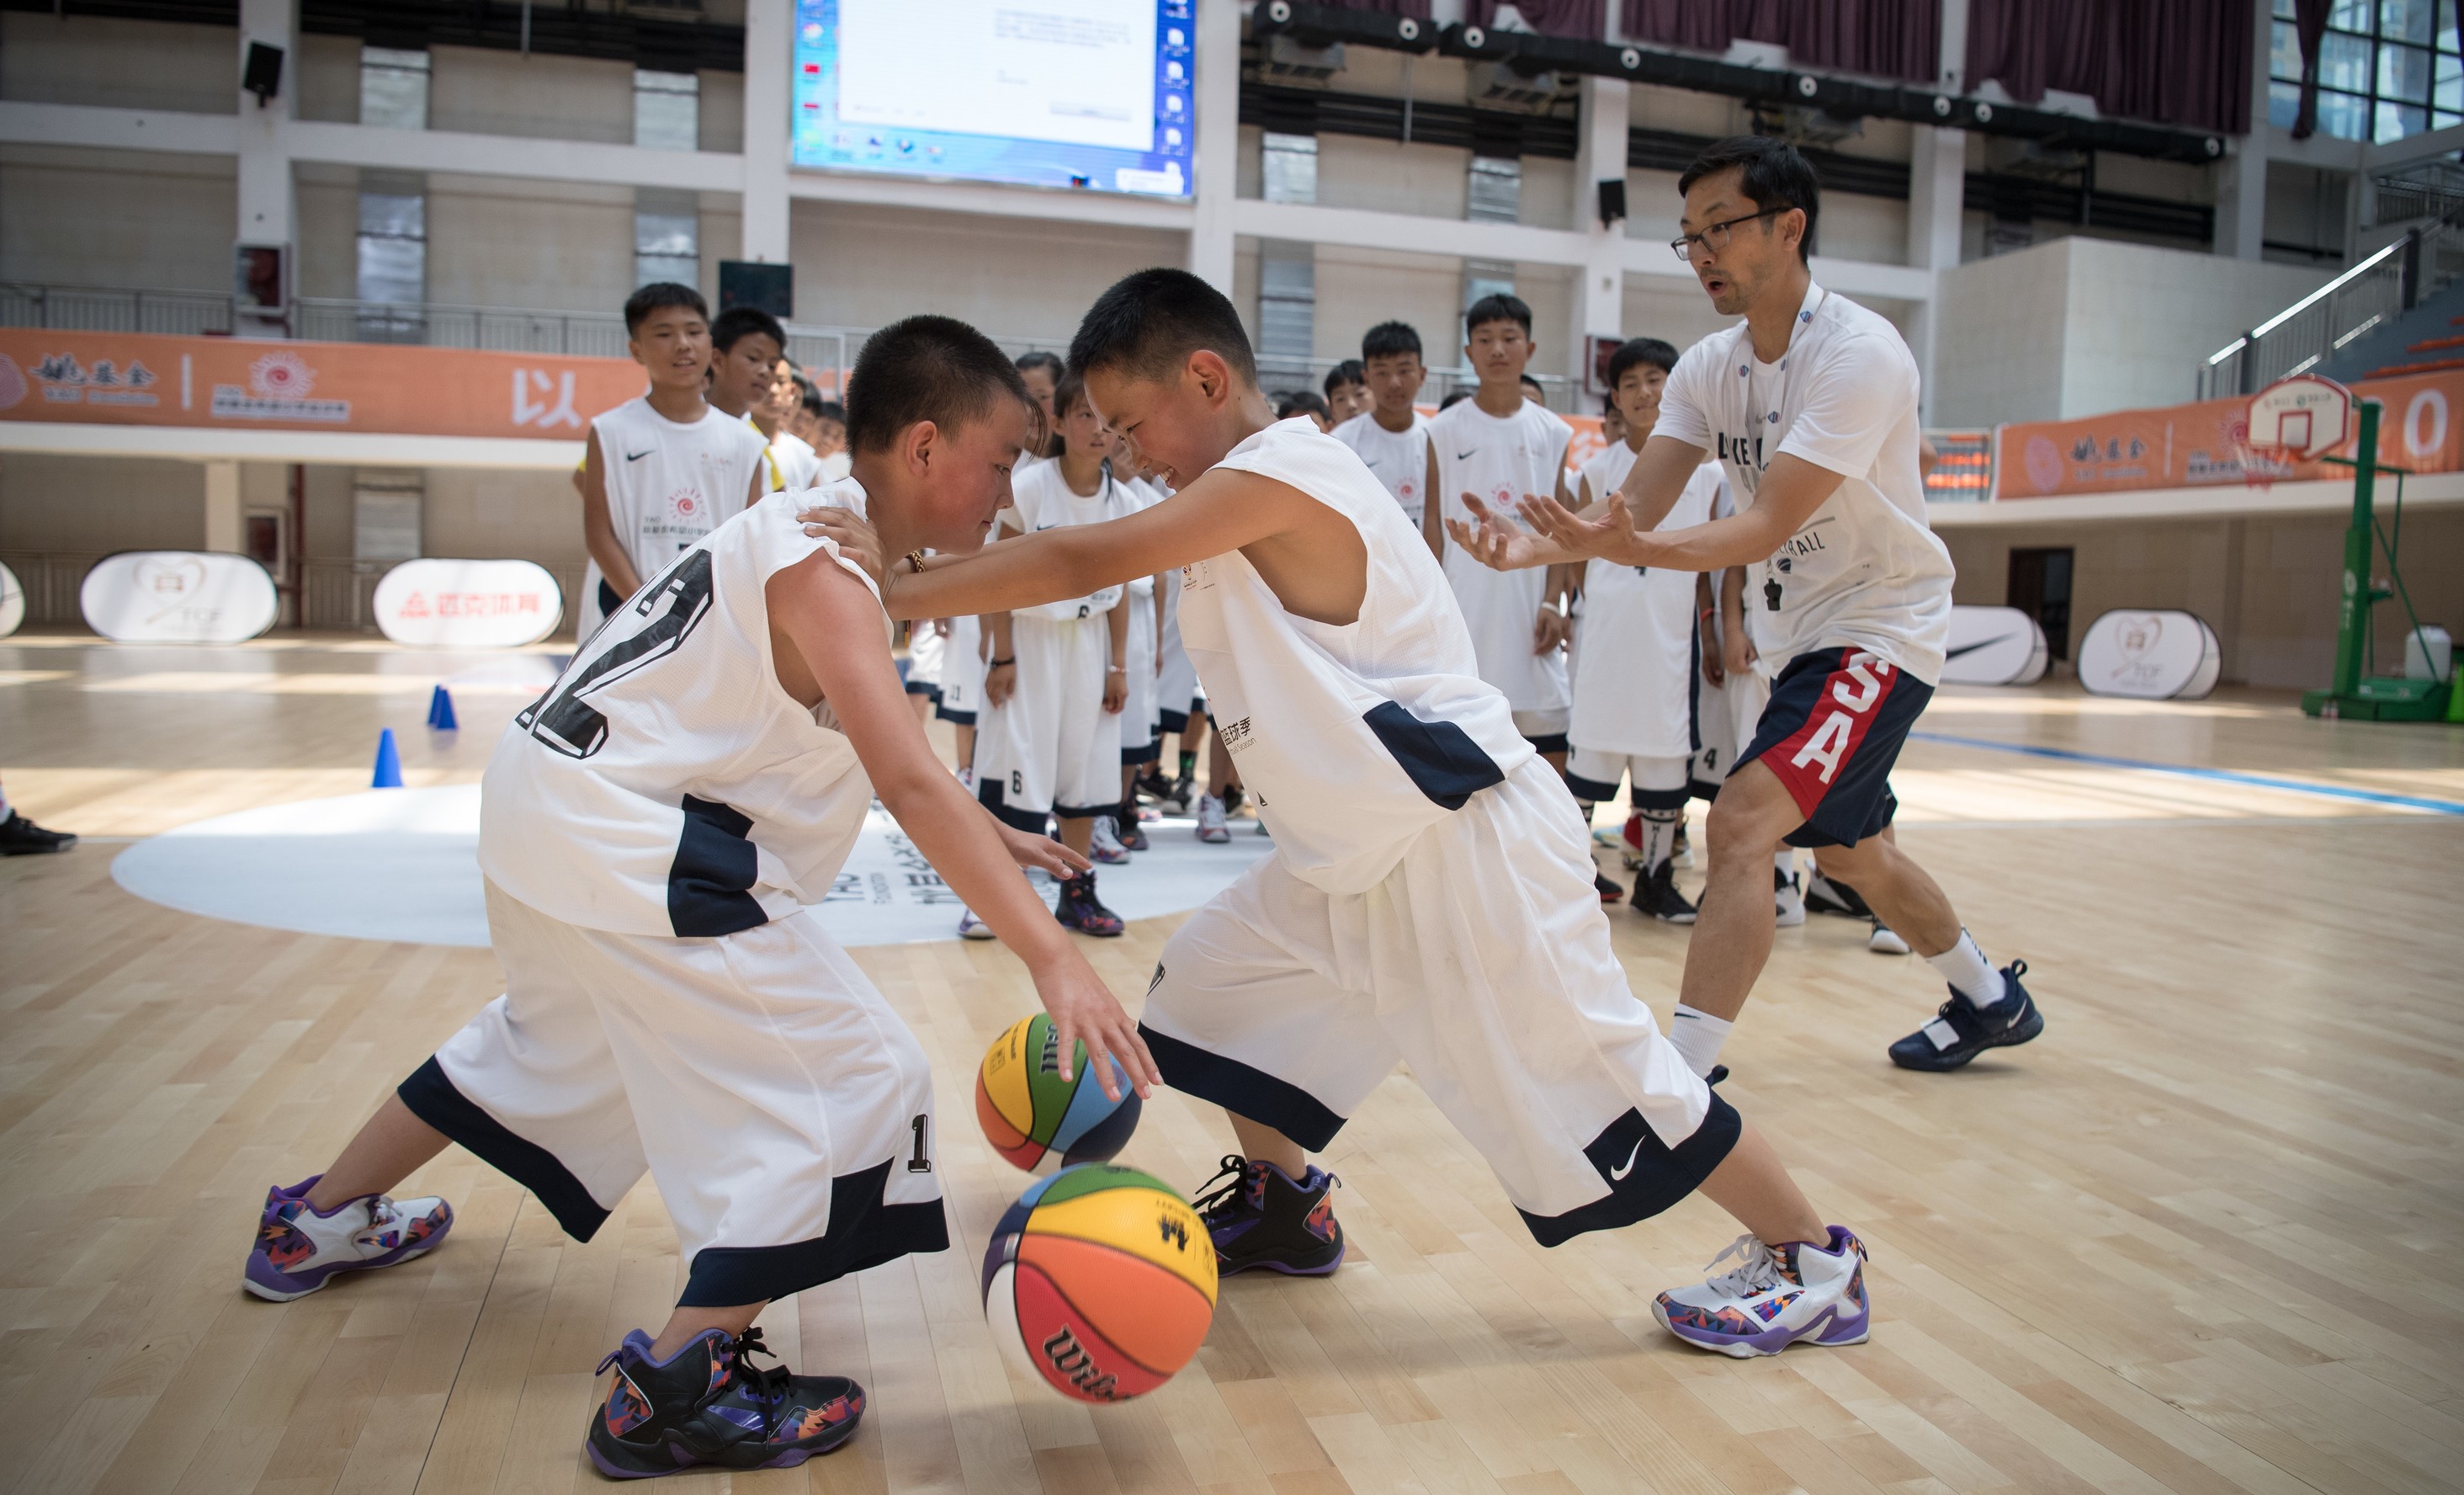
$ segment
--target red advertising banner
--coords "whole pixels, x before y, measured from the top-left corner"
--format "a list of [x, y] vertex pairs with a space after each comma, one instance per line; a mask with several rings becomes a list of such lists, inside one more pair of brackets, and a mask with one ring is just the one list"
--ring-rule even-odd
[[485, 437], [583, 438], [592, 416], [643, 391], [645, 375], [631, 360], [413, 346], [0, 328], [0, 420]]
[[[2246, 447], [2248, 397], [2239, 396], [2157, 409], [2123, 411], [2078, 420], [2006, 424], [1996, 432], [1993, 498], [2004, 501], [2153, 489], [2313, 480], [2346, 476], [2349, 470], [2316, 461], [2285, 463], [2256, 457]], [[2379, 461], [2421, 473], [2464, 471], [2464, 370], [2365, 381], [2352, 386], [2357, 396], [2382, 402]], [[2330, 455], [2349, 456], [2349, 445]]]

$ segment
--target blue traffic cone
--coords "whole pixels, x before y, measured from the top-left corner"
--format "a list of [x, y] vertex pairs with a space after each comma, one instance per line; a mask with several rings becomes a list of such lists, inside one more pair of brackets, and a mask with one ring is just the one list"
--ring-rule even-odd
[[393, 731], [389, 727], [382, 730], [376, 755], [371, 788], [375, 789], [403, 788], [404, 782], [400, 760]]
[[458, 725], [450, 692], [440, 682], [433, 690], [426, 725], [431, 729], [447, 731], [458, 731]]

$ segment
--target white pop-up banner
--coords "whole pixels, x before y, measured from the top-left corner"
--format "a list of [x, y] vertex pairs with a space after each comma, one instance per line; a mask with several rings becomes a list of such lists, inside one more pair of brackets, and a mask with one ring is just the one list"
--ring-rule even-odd
[[15, 574], [4, 564], [0, 564], [0, 637], [11, 636], [22, 625], [26, 610], [25, 593]]
[[2099, 615], [2083, 634], [2077, 661], [2080, 686], [2091, 694], [2157, 700], [2204, 698], [2214, 688], [2220, 672], [2220, 647], [2216, 635], [2200, 617], [2187, 612], [2116, 610]]
[[561, 622], [561, 591], [550, 572], [531, 561], [513, 559], [475, 560], [425, 558], [401, 563], [380, 579], [372, 597], [375, 619], [386, 638], [408, 645], [455, 648], [519, 647], [546, 637]]
[[253, 638], [275, 625], [280, 605], [275, 582], [259, 563], [240, 554], [184, 551], [128, 551], [105, 557], [89, 570], [80, 585], [80, 610], [88, 625], [108, 639], [130, 642], [234, 643]]
[[2043, 631], [2033, 616], [2017, 609], [2006, 607], [1953, 606], [1941, 680], [1944, 683], [1996, 685], [2027, 685], [2041, 680], [2049, 667], [2050, 654]]

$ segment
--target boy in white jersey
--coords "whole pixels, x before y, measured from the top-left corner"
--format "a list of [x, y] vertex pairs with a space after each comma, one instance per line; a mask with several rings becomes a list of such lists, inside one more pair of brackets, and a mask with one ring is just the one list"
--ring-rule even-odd
[[802, 410], [803, 391], [809, 385], [792, 361], [782, 356], [777, 362], [767, 399], [757, 402], [749, 411], [755, 427], [767, 438], [771, 468], [780, 488], [794, 489], [817, 486], [822, 480], [820, 456], [792, 427]]
[[[1819, 199], [1815, 175], [1792, 145], [1763, 137], [1739, 137], [1713, 145], [1680, 180], [1685, 208], [1676, 244], [1721, 312], [1745, 319], [1688, 350], [1664, 394], [1659, 425], [1606, 516], [1587, 521], [1536, 493], [1521, 506], [1539, 538], [1493, 525], [1456, 537], [1496, 566], [1532, 566], [1582, 556], [1702, 572], [1747, 565], [1759, 572], [1748, 595], [1761, 653], [1776, 664], [1770, 702], [1707, 819], [1711, 867], [1673, 1036], [1704, 1074], [1771, 950], [1772, 926], [1758, 889], [1762, 852], [1781, 842], [1813, 848], [1824, 874], [1854, 885], [1880, 917], [1942, 973], [1953, 993], [1933, 1020], [1889, 1048], [1896, 1064], [1927, 1071], [1959, 1067], [1986, 1049], [2031, 1040], [2044, 1022], [2019, 979], [2024, 964], [1993, 969], [1933, 881], [1882, 834], [1893, 816], [1887, 774], [1944, 662], [1953, 574], [1947, 551], [1926, 526], [1919, 462], [1918, 371], [1904, 344], [1888, 322], [1813, 282], [1808, 258]], [[1662, 502], [1714, 452], [1727, 469], [1738, 514], [1677, 532], [1636, 534], [1624, 513]]]
[[689, 287], [661, 281], [638, 289], [625, 304], [629, 352], [645, 368], [649, 387], [646, 393], [600, 414], [591, 423], [580, 480], [587, 563], [576, 638], [583, 641], [649, 576], [769, 489], [759, 435], [704, 401], [703, 389], [714, 357], [711, 329], [702, 297]]
[[1333, 435], [1354, 452], [1385, 486], [1415, 529], [1422, 529], [1428, 477], [1428, 420], [1415, 406], [1426, 374], [1420, 339], [1414, 328], [1398, 321], [1374, 325], [1363, 337], [1361, 352], [1362, 380], [1370, 402], [1366, 410], [1336, 425]]
[[[1575, 624], [1567, 781], [1589, 823], [1593, 804], [1614, 799], [1620, 778], [1630, 783], [1630, 804], [1640, 819], [1639, 871], [1632, 905], [1637, 912], [1676, 924], [1693, 924], [1697, 910], [1674, 885], [1673, 839], [1687, 799], [1687, 762], [1697, 741], [1694, 720], [1696, 651], [1694, 574], [1637, 569], [1593, 559], [1581, 573], [1581, 602]], [[1656, 422], [1663, 385], [1678, 357], [1675, 347], [1656, 339], [1633, 339], [1617, 347], [1607, 369], [1625, 435], [1582, 466], [1576, 497], [1585, 512], [1617, 490]], [[1642, 528], [1684, 526], [1707, 521], [1720, 481], [1718, 467], [1705, 463], [1661, 513], [1639, 512], [1634, 519]]]
[[1515, 713], [1517, 727], [1554, 767], [1564, 770], [1570, 700], [1564, 650], [1566, 619], [1554, 601], [1564, 591], [1562, 573], [1499, 574], [1468, 556], [1446, 553], [1442, 521], [1467, 517], [1466, 498], [1509, 505], [1519, 494], [1546, 492], [1565, 499], [1564, 460], [1573, 434], [1571, 425], [1525, 393], [1523, 372], [1534, 351], [1529, 307], [1511, 295], [1491, 295], [1477, 301], [1465, 312], [1466, 358], [1479, 377], [1473, 397], [1443, 409], [1428, 425], [1426, 491], [1436, 501], [1424, 506], [1424, 534], [1432, 552], [1440, 555], [1479, 653], [1480, 677], [1502, 690]]
[[769, 447], [775, 423], [771, 407], [778, 368], [785, 345], [785, 331], [775, 317], [755, 307], [739, 305], [724, 309], [711, 322], [713, 359], [707, 395], [710, 405], [739, 420], [761, 439], [764, 451], [765, 493], [791, 487]]
[[856, 473], [841, 488], [764, 501], [678, 556], [575, 656], [554, 686], [508, 727], [487, 770], [479, 848], [494, 943], [509, 987], [404, 1082], [321, 1175], [271, 1192], [243, 1282], [256, 1296], [284, 1301], [321, 1288], [336, 1273], [394, 1264], [440, 1244], [453, 1218], [441, 1199], [392, 1201], [385, 1192], [454, 1141], [528, 1189], [573, 1237], [587, 1240], [647, 1170], [679, 1235], [690, 1280], [663, 1331], [633, 1330], [600, 1368], [616, 1372], [586, 1434], [589, 1458], [606, 1475], [640, 1479], [703, 1463], [737, 1469], [796, 1465], [852, 1436], [866, 1400], [854, 1381], [751, 1366], [766, 1302], [910, 1253], [945, 1249], [928, 1059], [896, 1013], [810, 915], [838, 876], [875, 792], [928, 859], [1025, 960], [1068, 1057], [1082, 1036], [1107, 1094], [1120, 1091], [1114, 1055], [1141, 1091], [1155, 1072], [1125, 1013], [1043, 910], [1017, 865], [1081, 866], [1045, 838], [1012, 832], [974, 806], [931, 757], [900, 693], [869, 564], [799, 530], [798, 499], [867, 507], [882, 544], [975, 549], [1001, 503], [1028, 409], [1015, 372], [989, 339], [949, 319], [918, 317], [882, 330], [858, 358], [850, 423]]
[[1184, 568], [1183, 636], [1276, 846], [1172, 936], [1151, 986], [1141, 1028], [1169, 1083], [1230, 1109], [1243, 1148], [1203, 1205], [1222, 1269], [1330, 1273], [1344, 1252], [1323, 1171], [1307, 1165], [1399, 1060], [1482, 1152], [1543, 1244], [1640, 1220], [1699, 1188], [1749, 1225], [1741, 1270], [1659, 1298], [1654, 1310], [1683, 1338], [1731, 1354], [1770, 1353], [1799, 1338], [1838, 1345], [1865, 1339], [1869, 1315], [1856, 1238], [1820, 1220], [1762, 1137], [1687, 1070], [1627, 987], [1591, 882], [1589, 847], [1561, 781], [1518, 733], [1504, 696], [1477, 677], [1473, 642], [1428, 550], [1357, 457], [1301, 419], [1271, 424], [1244, 334], [1229, 300], [1184, 271], [1135, 273], [1097, 300], [1070, 352], [1106, 419], [1180, 484], [1172, 499], [1117, 523], [1052, 531], [891, 579], [893, 612], [1017, 606], [1174, 566]]

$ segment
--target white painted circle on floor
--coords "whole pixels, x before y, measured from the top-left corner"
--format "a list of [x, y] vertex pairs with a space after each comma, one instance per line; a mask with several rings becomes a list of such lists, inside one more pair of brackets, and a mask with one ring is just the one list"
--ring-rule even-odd
[[[114, 880], [132, 893], [184, 912], [290, 931], [385, 941], [483, 948], [489, 944], [476, 850], [481, 795], [477, 784], [376, 792], [246, 811], [185, 826], [130, 846], [112, 862]], [[872, 811], [833, 893], [815, 912], [833, 938], [849, 947], [955, 939], [960, 904], [886, 814]], [[1195, 908], [1273, 846], [1248, 820], [1235, 820], [1230, 844], [1200, 844], [1188, 818], [1146, 822], [1153, 848], [1121, 866], [1099, 868], [1099, 896], [1125, 919], [1147, 918]], [[1039, 874], [1033, 880], [1050, 904], [1056, 889]]]

